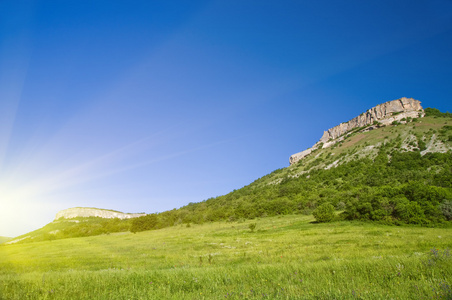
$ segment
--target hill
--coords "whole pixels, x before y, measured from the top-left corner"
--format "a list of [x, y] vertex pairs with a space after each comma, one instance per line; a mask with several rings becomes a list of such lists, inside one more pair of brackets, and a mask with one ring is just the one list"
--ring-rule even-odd
[[[315, 208], [324, 203], [330, 203], [338, 210], [345, 211], [341, 216], [346, 219], [374, 220], [391, 224], [421, 224], [426, 226], [450, 223], [452, 212], [451, 195], [452, 181], [452, 121], [451, 114], [428, 108], [423, 118], [403, 118], [388, 125], [375, 124], [354, 128], [342, 135], [328, 147], [319, 146], [309, 154], [286, 168], [277, 170], [240, 189], [225, 195], [181, 208], [178, 213], [183, 222], [199, 223], [221, 219], [234, 220], [295, 213], [310, 214]], [[161, 215], [164, 223], [167, 216]]]
[[13, 238], [8, 237], [4, 237], [0, 236], [0, 244], [4, 243], [12, 239]]
[[55, 220], [64, 219], [80, 218], [95, 217], [105, 218], [109, 219], [110, 218], [127, 219], [139, 217], [145, 215], [145, 213], [125, 213], [113, 210], [95, 208], [85, 207], [74, 207], [76, 208], [71, 208], [60, 211], [56, 214]]
[[423, 111], [418, 100], [403, 98], [378, 105], [350, 121], [326, 131], [320, 141], [306, 154], [293, 160], [289, 167], [280, 169], [258, 179], [249, 185], [221, 196], [190, 204], [180, 208], [127, 220], [94, 218], [86, 218], [58, 221], [48, 224], [44, 228], [18, 238], [23, 242], [86, 236], [125, 231], [135, 232], [163, 228], [180, 224], [199, 224], [221, 220], [232, 221], [279, 215], [296, 214], [311, 215], [317, 207], [328, 204], [341, 213], [336, 219], [375, 221], [386, 224], [418, 224], [424, 226], [450, 226], [452, 217], [452, 113], [442, 113], [436, 109], [428, 108]]
[[39, 229], [6, 241], [7, 244], [21, 243], [60, 239], [75, 237], [82, 237], [119, 232], [128, 232], [132, 224], [130, 219], [145, 216], [145, 213], [125, 213], [113, 210], [88, 207], [76, 207], [59, 211], [56, 215], [54, 221]]
[[10, 244], [36, 242], [43, 241], [79, 237], [83, 237], [114, 233], [117, 232], [125, 232], [129, 231], [132, 224], [130, 218], [123, 219], [115, 218], [89, 217], [76, 217], [68, 219], [61, 218], [50, 223], [39, 229], [14, 238], [6, 242], [5, 244]]

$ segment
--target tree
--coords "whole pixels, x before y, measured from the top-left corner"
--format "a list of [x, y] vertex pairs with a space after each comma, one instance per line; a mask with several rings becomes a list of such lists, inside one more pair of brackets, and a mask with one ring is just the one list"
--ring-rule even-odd
[[133, 219], [132, 222], [130, 230], [133, 233], [154, 229], [157, 227], [158, 223], [158, 216], [155, 214], [150, 214], [148, 215], [136, 218]]
[[313, 211], [313, 215], [319, 223], [320, 222], [329, 222], [333, 220], [335, 216], [334, 210], [334, 206], [330, 203], [328, 202], [319, 206]]

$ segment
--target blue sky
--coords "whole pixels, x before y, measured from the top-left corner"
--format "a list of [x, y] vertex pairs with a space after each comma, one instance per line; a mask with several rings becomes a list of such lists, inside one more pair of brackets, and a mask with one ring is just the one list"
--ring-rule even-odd
[[248, 184], [276, 169], [288, 166], [289, 156], [313, 145], [327, 129], [352, 118], [375, 105], [405, 96], [421, 100], [425, 107], [436, 107], [443, 111], [451, 111], [452, 79], [452, 0], [412, 1], [87, 1], [0, 1], [0, 236], [16, 236], [38, 228], [51, 221], [59, 210], [77, 206], [99, 207], [129, 212], [159, 212], [227, 193]]

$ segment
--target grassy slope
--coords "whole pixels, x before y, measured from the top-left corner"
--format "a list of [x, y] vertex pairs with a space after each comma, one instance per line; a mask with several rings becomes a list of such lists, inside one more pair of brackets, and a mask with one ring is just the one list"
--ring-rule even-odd
[[61, 218], [48, 224], [43, 227], [15, 238], [16, 239], [22, 239], [19, 243], [36, 242], [46, 240], [62, 239], [67, 238], [74, 237], [98, 235], [102, 234], [118, 232], [124, 232], [128, 231], [130, 227], [131, 219], [125, 219], [121, 220], [117, 218], [110, 218], [91, 217], [87, 218], [77, 218], [67, 219]]
[[1, 244], [8, 241], [12, 239], [13, 238], [8, 237], [4, 237], [0, 236], [0, 244]]
[[[202, 220], [202, 218], [212, 212], [205, 212], [205, 205], [210, 206], [215, 212], [229, 206], [225, 219], [229, 218], [228, 213], [233, 214], [236, 207], [241, 202], [253, 201], [249, 195], [260, 193], [259, 197], [266, 199], [277, 197], [275, 190], [284, 179], [307, 176], [309, 171], [317, 169], [324, 169], [337, 161], [341, 164], [366, 156], [372, 158], [376, 156], [378, 145], [399, 139], [403, 146], [414, 136], [423, 137], [427, 144], [433, 134], [444, 142], [451, 149], [452, 143], [450, 139], [451, 131], [441, 134], [441, 128], [452, 125], [452, 118], [444, 118], [426, 117], [420, 119], [416, 122], [408, 123], [404, 125], [390, 126], [362, 133], [354, 133], [342, 142], [337, 144], [332, 147], [318, 150], [298, 163], [289, 167], [277, 170], [257, 180], [245, 187], [232, 192], [227, 195], [207, 200], [207, 202], [189, 205], [178, 210], [174, 220], [163, 226], [171, 226], [175, 221], [187, 223], [198, 223], [210, 220]], [[116, 221], [108, 220], [101, 221], [96, 218], [80, 218], [81, 224], [62, 220], [51, 223], [42, 228], [17, 238], [31, 237], [20, 242], [38, 241], [49, 239], [58, 239], [76, 236], [84, 236], [102, 234], [108, 232], [128, 231], [130, 227], [131, 220]], [[304, 185], [306, 182], [300, 180], [299, 184]], [[298, 196], [289, 194], [289, 198]], [[196, 219], [189, 219], [195, 215]]]
[[[424, 299], [451, 297], [452, 271], [452, 257], [448, 251], [452, 246], [452, 230], [441, 228], [397, 227], [355, 222], [338, 222], [326, 224], [314, 224], [312, 216], [288, 215], [238, 223], [216, 222], [202, 225], [178, 226], [135, 234], [125, 233], [24, 244], [0, 246], [0, 299], [217, 299], [221, 298], [244, 299]], [[257, 222], [256, 232], [252, 232], [247, 228], [251, 222]]]
[[[446, 125], [452, 125], [452, 118], [446, 118], [424, 117], [417, 122], [394, 126], [389, 126], [366, 132], [354, 134], [347, 138], [342, 142], [328, 148], [320, 149], [308, 156], [298, 163], [286, 168], [280, 170], [280, 172], [272, 173], [253, 183], [259, 186], [277, 182], [287, 176], [295, 176], [301, 173], [309, 171], [311, 168], [316, 169], [324, 168], [338, 159], [341, 155], [345, 156], [346, 161], [355, 158], [361, 157], [368, 155], [372, 156], [376, 154], [371, 151], [364, 150], [366, 147], [373, 146], [386, 141], [395, 140], [399, 135], [402, 140], [406, 139], [410, 135], [415, 135], [424, 136], [428, 141], [436, 130], [436, 137], [439, 131]], [[446, 137], [441, 137], [449, 147], [452, 147], [452, 141], [448, 141]], [[323, 161], [318, 163], [321, 157]], [[355, 155], [350, 153], [355, 151]]]
[[[279, 184], [286, 176], [299, 176], [305, 174], [311, 170], [322, 169], [328, 166], [342, 156], [342, 161], [347, 162], [354, 159], [367, 156], [374, 157], [377, 153], [364, 149], [376, 145], [400, 138], [404, 140], [410, 135], [416, 135], [425, 136], [426, 140], [430, 139], [435, 131], [438, 137], [438, 131], [446, 125], [452, 125], [452, 118], [446, 118], [424, 117], [417, 122], [394, 126], [389, 126], [366, 132], [353, 134], [340, 143], [328, 148], [320, 149], [303, 159], [297, 163], [286, 168], [280, 169], [258, 179], [248, 186], [255, 189], [264, 188], [270, 184]], [[440, 137], [451, 149], [452, 147], [452, 141], [448, 141], [446, 137]], [[239, 193], [240, 189], [231, 193]]]

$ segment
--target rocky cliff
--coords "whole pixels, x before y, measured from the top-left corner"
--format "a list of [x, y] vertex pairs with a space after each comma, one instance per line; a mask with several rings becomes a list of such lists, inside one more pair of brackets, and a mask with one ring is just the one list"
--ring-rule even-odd
[[112, 218], [116, 218], [123, 219], [134, 218], [147, 215], [143, 213], [124, 213], [116, 211], [94, 208], [89, 208], [77, 207], [75, 208], [71, 208], [60, 211], [56, 214], [55, 220], [62, 218], [68, 219], [80, 217], [91, 217]]
[[378, 105], [370, 109], [349, 121], [338, 125], [324, 132], [324, 133], [320, 140], [312, 147], [304, 151], [295, 154], [290, 157], [290, 164], [294, 164], [311, 153], [315, 149], [328, 147], [343, 139], [351, 131], [358, 128], [363, 128], [363, 130], [370, 130], [377, 126], [388, 125], [395, 121], [399, 121], [407, 117], [415, 118], [424, 116], [424, 112], [420, 101], [410, 98], [403, 97], [399, 99], [386, 102]]

